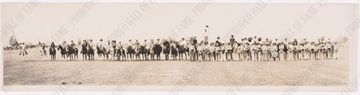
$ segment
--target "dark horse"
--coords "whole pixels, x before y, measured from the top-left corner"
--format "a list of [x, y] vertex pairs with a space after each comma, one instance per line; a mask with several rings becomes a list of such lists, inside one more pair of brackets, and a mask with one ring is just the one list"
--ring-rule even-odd
[[183, 45], [181, 45], [181, 47], [180, 45], [178, 49], [180, 50], [178, 50], [179, 54], [179, 58], [180, 60], [184, 60], [185, 59], [186, 60], [187, 59], [187, 55], [189, 51], [189, 48], [187, 46]]
[[55, 46], [51, 46], [49, 49], [49, 52], [51, 56], [51, 60], [56, 60], [56, 51]]
[[117, 48], [116, 52], [117, 60], [126, 60], [126, 53], [122, 46], [121, 46]]
[[103, 56], [104, 58], [108, 58], [108, 56], [106, 48], [103, 46], [102, 47], [98, 46], [96, 47], [98, 56], [101, 57]]
[[75, 47], [74, 50], [74, 59], [78, 59], [78, 54], [79, 52], [78, 48]]
[[61, 55], [63, 59], [67, 59], [66, 58], [67, 51], [65, 46], [64, 48], [62, 45], [59, 45], [57, 49], [58, 50], [60, 50]]
[[127, 48], [127, 56], [129, 60], [133, 60], [134, 55], [135, 51], [131, 45], [130, 44]]
[[68, 49], [67, 56], [71, 59], [69, 60], [74, 60], [75, 49], [74, 46], [70, 45], [68, 46], [67, 47], [67, 51]]
[[103, 48], [99, 46], [96, 47], [98, 56], [101, 57], [103, 54]]
[[178, 44], [174, 43], [175, 44], [171, 45], [171, 57], [174, 59], [172, 60], [177, 60], [178, 53], [180, 46]]
[[92, 46], [88, 45], [87, 48], [88, 52], [87, 50], [88, 60], [94, 60], [94, 50]]
[[140, 46], [140, 50], [139, 51], [141, 55], [141, 60], [148, 60], [148, 58], [149, 50], [145, 47], [147, 46]]
[[165, 55], [165, 60], [169, 60], [170, 49], [170, 45], [169, 41], [166, 41], [162, 44], [164, 45], [163, 52]]
[[156, 56], [156, 60], [160, 60], [161, 56], [160, 55], [162, 51], [162, 49], [161, 45], [157, 44], [156, 43], [153, 49], [154, 52]]
[[88, 58], [87, 53], [88, 52], [87, 45], [89, 45], [85, 42], [82, 44], [81, 53], [83, 57], [83, 60], [87, 60], [87, 56]]

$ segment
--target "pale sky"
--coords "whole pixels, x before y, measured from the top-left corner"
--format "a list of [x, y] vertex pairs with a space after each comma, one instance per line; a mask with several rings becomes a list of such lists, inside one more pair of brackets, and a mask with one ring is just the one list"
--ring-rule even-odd
[[[92, 7], [85, 11], [86, 13], [81, 16], [78, 22], [73, 27], [69, 20], [72, 17], [80, 17], [76, 12], [84, 9], [83, 3], [69, 3], [57, 4], [41, 3], [28, 15], [26, 15], [22, 21], [18, 23], [14, 30], [16, 36], [19, 42], [30, 42], [37, 43], [38, 41], [49, 42], [55, 40], [50, 37], [64, 25], [69, 31], [59, 40], [64, 41], [83, 39], [93, 39], [97, 41], [101, 38], [105, 39], [111, 37], [121, 24], [127, 22], [124, 20], [134, 15], [136, 9], [142, 15], [137, 17], [135, 21], [124, 33], [120, 33], [120, 36], [116, 36], [114, 40], [121, 40], [126, 41], [129, 39], [134, 39], [166, 38], [178, 26], [185, 26], [183, 32], [177, 33], [177, 37], [201, 36], [205, 25], [210, 25], [209, 38], [214, 40], [216, 36], [229, 36], [228, 32], [236, 26], [244, 16], [250, 13], [249, 11], [259, 5], [253, 4], [216, 4], [204, 5], [196, 7], [196, 3], [184, 3], [180, 4], [172, 3], [165, 3], [149, 5], [149, 8], [145, 11], [141, 11], [141, 5], [134, 3], [130, 4], [124, 3], [97, 3]], [[235, 37], [264, 36], [262, 37], [278, 38], [283, 36], [287, 30], [293, 28], [293, 23], [305, 16], [306, 12], [312, 4], [268, 4], [263, 10], [259, 11], [258, 15], [254, 16], [242, 31], [236, 33]], [[319, 8], [319, 12], [308, 20], [301, 30], [295, 32], [294, 38], [301, 38], [316, 39], [322, 37], [329, 37], [333, 39], [339, 36], [354, 21], [356, 8], [355, 4], [328, 4], [322, 7], [316, 6], [314, 8]], [[9, 21], [14, 19], [16, 14], [20, 12], [25, 4], [13, 3], [2, 3], [1, 21], [2, 27]], [[2, 45], [7, 46], [9, 43], [9, 36], [2, 38]], [[192, 12], [197, 8], [203, 8], [202, 13], [197, 16]], [[188, 16], [191, 21], [182, 24], [182, 20]]]

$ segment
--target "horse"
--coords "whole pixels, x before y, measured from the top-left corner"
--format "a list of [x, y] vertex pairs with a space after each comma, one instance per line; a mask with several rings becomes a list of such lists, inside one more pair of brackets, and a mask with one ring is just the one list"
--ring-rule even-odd
[[148, 50], [150, 57], [151, 60], [155, 60], [155, 53], [154, 49], [155, 45], [154, 44], [150, 44], [149, 48], [148, 49]]
[[140, 46], [139, 53], [140, 51], [141, 59], [144, 60], [148, 60], [148, 57], [147, 57], [149, 53], [148, 48], [147, 50], [146, 46]]
[[87, 54], [88, 50], [87, 47], [87, 43], [83, 43], [85, 44], [82, 44], [81, 53], [83, 57], [83, 60], [86, 60], [87, 58]]
[[97, 49], [97, 53], [99, 57], [104, 57], [104, 59], [108, 59], [109, 57], [109, 49], [106, 49], [103, 45], [102, 47], [98, 46], [95, 48]]
[[99, 57], [103, 57], [101, 56], [104, 55], [104, 50], [103, 52], [104, 48], [103, 47], [97, 46], [96, 47], [97, 53]]
[[126, 60], [126, 53], [124, 49], [122, 48], [124, 47], [119, 46], [121, 47], [117, 48], [116, 52], [117, 60]]
[[59, 45], [57, 49], [58, 50], [60, 50], [60, 53], [63, 59], [66, 59], [67, 49], [61, 45]]
[[170, 47], [171, 51], [171, 55], [174, 61], [175, 59], [176, 61], [178, 54], [178, 53], [180, 46], [177, 44], [175, 44]]
[[74, 59], [78, 59], [78, 52], [79, 52], [78, 48], [74, 48]]
[[69, 60], [74, 60], [74, 57], [75, 51], [74, 47], [69, 45], [68, 47], [67, 45], [67, 51], [68, 49], [67, 54], [67, 56], [71, 59]]
[[162, 49], [161, 45], [157, 44], [156, 43], [153, 49], [154, 53], [156, 56], [156, 60], [160, 60], [161, 59], [161, 55]]
[[112, 58], [112, 60], [116, 60], [117, 55], [116, 57], [117, 51], [117, 47], [118, 46], [114, 45], [111, 47], [111, 51], [110, 52], [112, 53], [110, 53], [112, 56], [111, 60]]
[[109, 60], [110, 56], [111, 55], [113, 51], [112, 51], [111, 47], [107, 49], [105, 48], [103, 48], [102, 53], [103, 54], [105, 59], [108, 60]]
[[88, 60], [94, 60], [94, 50], [92, 46], [88, 45], [87, 48], [88, 51], [87, 52]]
[[135, 51], [132, 46], [129, 45], [126, 50], [127, 50], [127, 56], [129, 60], [133, 60], [134, 55]]
[[141, 60], [140, 55], [140, 45], [136, 45], [134, 49], [135, 56], [135, 60]]
[[196, 55], [197, 57], [196, 52], [197, 51], [194, 44], [193, 44], [191, 45], [190, 45], [189, 49], [189, 53], [190, 61], [195, 61], [196, 59]]
[[186, 53], [186, 52], [188, 48], [184, 45], [182, 45], [178, 47], [179, 57], [180, 60], [184, 60], [184, 56], [186, 61], [187, 58]]
[[163, 52], [165, 55], [165, 60], [169, 60], [170, 48], [170, 43], [167, 41], [166, 41], [162, 44], [164, 45]]
[[51, 56], [51, 60], [55, 60], [56, 58], [56, 51], [55, 47], [50, 47], [49, 50], [49, 52]]
[[117, 49], [115, 45], [112, 45], [106, 49], [104, 53], [105, 53], [106, 59], [109, 60], [110, 59], [111, 60], [115, 60], [117, 52]]

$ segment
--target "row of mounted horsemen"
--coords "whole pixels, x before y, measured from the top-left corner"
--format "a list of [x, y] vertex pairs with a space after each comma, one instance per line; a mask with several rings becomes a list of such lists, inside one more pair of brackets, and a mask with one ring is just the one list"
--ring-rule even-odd
[[[128, 44], [123, 44], [120, 42], [117, 43], [115, 40], [106, 42], [100, 39], [99, 43], [95, 45], [91, 39], [89, 40], [84, 40], [79, 48], [72, 40], [68, 45], [65, 40], [62, 44], [57, 46], [52, 42], [49, 49], [49, 52], [51, 56], [51, 60], [56, 60], [56, 51], [59, 50], [63, 59], [73, 60], [78, 59], [79, 50], [84, 60], [95, 60], [95, 52], [99, 57], [103, 57], [104, 60], [124, 60], [122, 61], [129, 60], [161, 60], [161, 54], [165, 55], [165, 60], [170, 60], [170, 56], [174, 60], [187, 60], [192, 51], [194, 56], [197, 51], [194, 47], [191, 51], [188, 45], [195, 45], [195, 43], [190, 43], [182, 44], [178, 41], [170, 40], [165, 39], [161, 41], [158, 38], [156, 42], [152, 40], [148, 43], [147, 40], [140, 44], [137, 39], [134, 43], [132, 40], [129, 40]], [[41, 52], [46, 53], [46, 46], [44, 43], [41, 47]], [[187, 42], [196, 42], [196, 39], [191, 39], [191, 41], [186, 41]], [[185, 39], [183, 37], [181, 43], [185, 43]]]
[[[84, 40], [81, 46], [80, 52], [83, 56], [83, 60], [94, 60], [95, 53], [97, 53], [99, 57], [103, 57], [104, 60], [162, 60], [161, 55], [165, 55], [165, 60], [169, 60], [171, 56], [173, 60], [187, 60], [194, 61], [198, 60], [207, 61], [222, 61], [233, 60], [233, 55], [237, 56], [239, 60], [252, 60], [254, 61], [259, 60], [261, 61], [278, 60], [282, 61], [287, 60], [309, 60], [332, 59], [338, 59], [337, 55], [338, 49], [337, 42], [332, 42], [329, 38], [327, 42], [323, 39], [319, 39], [318, 42], [309, 42], [305, 39], [299, 43], [295, 38], [293, 42], [286, 39], [282, 42], [280, 42], [276, 39], [273, 41], [268, 39], [262, 40], [256, 37], [243, 38], [240, 42], [235, 41], [235, 39], [232, 35], [229, 42], [225, 42], [220, 40], [218, 36], [216, 41], [209, 44], [206, 38], [198, 43], [195, 37], [186, 40], [183, 38], [179, 41], [169, 40], [165, 39], [161, 41], [158, 38], [156, 42], [152, 40], [148, 43], [146, 39], [141, 45], [137, 40], [133, 43], [130, 39], [127, 44], [122, 44], [121, 42], [111, 41], [105, 42], [101, 39], [99, 43], [95, 45], [92, 40]], [[71, 60], [78, 59], [79, 50], [74, 42], [72, 40], [70, 44], [63, 42], [62, 44], [57, 46], [57, 49], [60, 50], [61, 54], [65, 60], [68, 56]], [[51, 60], [55, 60], [56, 56], [56, 45], [52, 42], [50, 49]], [[46, 46], [42, 45], [41, 51], [46, 51]]]

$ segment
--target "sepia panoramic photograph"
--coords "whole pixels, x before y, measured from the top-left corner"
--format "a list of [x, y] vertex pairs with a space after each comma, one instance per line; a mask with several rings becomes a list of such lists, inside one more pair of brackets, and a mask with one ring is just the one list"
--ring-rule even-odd
[[336, 91], [352, 91], [353, 83], [356, 79], [357, 67], [356, 63], [357, 51], [358, 5], [349, 3], [328, 3], [324, 0], [319, 0], [315, 3], [269, 3], [265, 0], [260, 0], [255, 3], [213, 3], [209, 0], [202, 0], [197, 3], [157, 3], [153, 0], [148, 0], [138, 3], [101, 3], [91, 0], [87, 2], [69, 3], [53, 3], [39, 2], [17, 3], [1, 3], [1, 21], [2, 27], [1, 32], [3, 64], [3, 86], [121, 86], [154, 86], [158, 87], [179, 86], [202, 87], [283, 87], [343, 87]]

